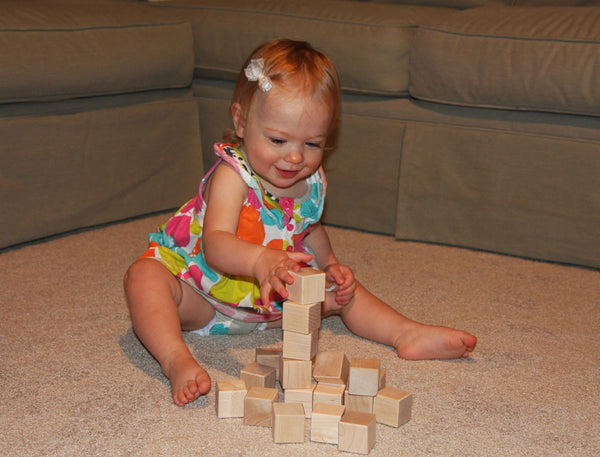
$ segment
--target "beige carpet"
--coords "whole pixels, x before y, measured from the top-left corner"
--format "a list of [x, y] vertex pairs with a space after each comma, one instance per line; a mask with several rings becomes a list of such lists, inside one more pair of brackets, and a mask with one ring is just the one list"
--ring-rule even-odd
[[[330, 233], [340, 258], [353, 266], [358, 277], [375, 292], [408, 315], [422, 321], [465, 328], [479, 336], [479, 345], [471, 360], [409, 362], [398, 359], [390, 348], [351, 336], [338, 318], [325, 319], [320, 339], [320, 349], [345, 350], [349, 357], [378, 357], [386, 369], [388, 383], [414, 393], [413, 420], [399, 429], [378, 425], [374, 456], [598, 456], [600, 452], [600, 272], [427, 244], [396, 242], [392, 238], [331, 228]], [[269, 429], [242, 425], [241, 419], [216, 419], [213, 393], [182, 409], [171, 403], [169, 388], [158, 367], [132, 333], [121, 287], [122, 273], [145, 247], [145, 233], [165, 217], [157, 216], [89, 231], [0, 254], [1, 285], [0, 368], [0, 456], [315, 456], [339, 455], [336, 446], [309, 442], [290, 445], [273, 445]], [[240, 337], [188, 337], [189, 345], [214, 379], [237, 377], [240, 368], [252, 359], [254, 347], [280, 345], [282, 330], [271, 330]]]

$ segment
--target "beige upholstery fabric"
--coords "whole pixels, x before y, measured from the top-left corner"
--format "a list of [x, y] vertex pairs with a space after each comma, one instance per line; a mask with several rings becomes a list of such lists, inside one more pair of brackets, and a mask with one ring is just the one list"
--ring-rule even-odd
[[0, 199], [2, 206], [0, 221], [5, 228], [0, 237], [0, 248], [14, 244], [78, 228], [179, 206], [194, 195], [203, 172], [196, 104], [192, 98], [181, 94], [146, 96], [146, 101], [126, 104], [127, 96], [119, 96], [121, 106], [91, 108], [95, 105], [89, 101], [87, 109], [70, 112], [64, 108], [61, 114], [0, 117]]
[[180, 88], [189, 85], [193, 64], [190, 25], [164, 11], [158, 11], [145, 5], [122, 2], [80, 2], [60, 0], [46, 1], [9, 1], [2, 1], [0, 22], [0, 103], [53, 100], [170, 88]]
[[203, 171], [196, 103], [189, 89], [193, 75], [193, 49], [190, 25], [165, 10], [158, 10], [140, 2], [53, 0], [7, 1], [0, 3], [0, 222], [5, 229], [0, 234], [0, 248], [61, 232], [178, 206], [194, 194]]
[[405, 130], [399, 180], [396, 238], [447, 243], [534, 258], [600, 267], [600, 163], [598, 154], [600, 149], [600, 119], [560, 115], [510, 112], [504, 117], [496, 110], [450, 108], [440, 111], [432, 104], [419, 104], [406, 100], [400, 102], [411, 114]]
[[534, 7], [512, 8], [489, 8], [473, 9], [447, 15], [437, 24], [420, 28], [411, 51], [410, 95], [424, 100], [461, 105], [522, 110], [534, 110], [598, 116], [600, 112], [600, 86], [597, 82], [600, 77], [600, 7], [556, 8]]
[[452, 10], [444, 8], [340, 1], [302, 0], [254, 0], [250, 9], [246, 0], [173, 0], [153, 4], [158, 7], [176, 12], [192, 22], [195, 40], [196, 65], [195, 76], [201, 78], [235, 80], [243, 63], [252, 50], [261, 43], [279, 37], [284, 37], [309, 41], [316, 47], [326, 53], [335, 63], [341, 76], [344, 92], [389, 95], [406, 95], [408, 90], [408, 62], [409, 48], [418, 24], [427, 23]]

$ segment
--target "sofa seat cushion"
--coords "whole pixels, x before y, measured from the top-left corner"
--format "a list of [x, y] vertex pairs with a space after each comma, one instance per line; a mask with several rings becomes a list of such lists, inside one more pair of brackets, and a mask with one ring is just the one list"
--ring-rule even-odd
[[235, 80], [243, 63], [254, 48], [271, 39], [283, 37], [308, 41], [329, 56], [337, 66], [345, 92], [400, 96], [408, 94], [408, 60], [410, 44], [419, 25], [449, 13], [452, 9], [420, 6], [327, 0], [258, 0], [250, 2], [246, 0], [171, 0], [153, 3], [156, 7], [173, 10], [191, 21], [195, 40], [195, 74], [197, 78]]
[[2, 2], [0, 24], [0, 102], [5, 103], [56, 100], [150, 90], [185, 87], [191, 83], [193, 72], [193, 41], [189, 24], [167, 13], [140, 3], [108, 1], [80, 2], [63, 0], [29, 1], [8, 0]]
[[600, 116], [600, 7], [524, 7], [520, 8], [488, 7], [457, 12], [445, 16], [434, 25], [424, 26], [419, 31], [411, 51], [410, 92], [412, 96], [424, 100], [458, 105], [593, 115]]

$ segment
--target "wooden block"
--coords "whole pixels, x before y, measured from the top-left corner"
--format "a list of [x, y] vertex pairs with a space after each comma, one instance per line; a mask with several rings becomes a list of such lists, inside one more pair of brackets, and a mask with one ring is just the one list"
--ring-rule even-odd
[[375, 397], [369, 396], [355, 395], [349, 394], [348, 390], [345, 390], [344, 403], [348, 411], [353, 411], [364, 412], [372, 414], [374, 413], [374, 401]]
[[244, 417], [244, 400], [247, 393], [247, 388], [245, 382], [241, 379], [232, 379], [230, 380], [220, 380], [216, 382], [216, 392], [215, 396], [216, 400], [216, 407], [217, 417], [222, 418]]
[[316, 330], [308, 334], [286, 331], [283, 332], [283, 358], [303, 360], [311, 360], [316, 354], [318, 350], [318, 340], [319, 330]]
[[327, 404], [331, 404], [342, 405], [343, 403], [345, 387], [344, 385], [331, 385], [318, 383], [316, 387], [313, 392], [313, 407], [318, 403]]
[[313, 376], [319, 383], [336, 384], [341, 384], [345, 385], [348, 381], [349, 365], [348, 359], [344, 353], [340, 351], [323, 351], [317, 353], [313, 372]]
[[397, 427], [409, 421], [411, 417], [413, 398], [409, 392], [389, 386], [379, 391], [374, 402], [374, 411], [377, 422], [385, 424], [390, 426]]
[[353, 411], [346, 411], [339, 423], [338, 450], [343, 451], [364, 454], [368, 454], [374, 446], [376, 437], [376, 419], [374, 414], [365, 413]]
[[310, 388], [285, 389], [284, 394], [284, 403], [300, 403], [303, 405], [306, 417], [311, 419], [313, 407], [313, 393], [316, 383], [313, 383]]
[[302, 404], [298, 403], [273, 403], [273, 438], [275, 443], [299, 443], [304, 442], [305, 436], [305, 412]]
[[311, 333], [320, 328], [321, 320], [321, 304], [320, 302], [303, 305], [293, 301], [288, 300], [283, 303], [283, 309], [282, 326], [283, 330], [306, 334]]
[[277, 389], [260, 387], [251, 387], [247, 393], [244, 402], [244, 424], [249, 425], [263, 426], [272, 427], [272, 417], [273, 403], [278, 402], [279, 392]]
[[380, 376], [380, 360], [374, 359], [353, 358], [350, 365], [348, 388], [350, 394], [355, 395], [375, 396], [378, 391]]
[[282, 358], [280, 368], [280, 384], [283, 390], [298, 388], [310, 388], [312, 385], [312, 360], [302, 360]]
[[286, 286], [289, 293], [287, 298], [301, 304], [307, 304], [320, 302], [324, 301], [326, 284], [324, 272], [308, 267], [307, 268], [303, 268], [298, 272], [289, 271], [294, 279], [294, 283]]
[[277, 348], [256, 348], [255, 351], [255, 361], [259, 364], [275, 368], [276, 372], [276, 378], [277, 382], [280, 378], [279, 376], [280, 363], [282, 356], [282, 350]]
[[333, 444], [337, 444], [339, 435], [338, 429], [339, 423], [344, 413], [345, 409], [344, 405], [320, 404], [315, 404], [313, 410], [311, 424], [311, 441], [321, 442]]
[[386, 385], [386, 371], [380, 368], [379, 386], [378, 387], [379, 390], [383, 389]]
[[243, 368], [240, 372], [240, 378], [246, 382], [246, 386], [249, 388], [254, 386], [261, 387], [276, 388], [276, 369], [256, 362], [252, 362]]

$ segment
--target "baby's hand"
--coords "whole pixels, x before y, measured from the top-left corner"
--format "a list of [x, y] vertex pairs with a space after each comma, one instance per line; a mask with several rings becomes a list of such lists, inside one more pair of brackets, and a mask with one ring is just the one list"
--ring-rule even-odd
[[312, 261], [312, 256], [308, 254], [300, 252], [288, 252], [272, 249], [265, 249], [259, 258], [255, 266], [256, 276], [260, 284], [261, 300], [265, 305], [271, 302], [271, 293], [274, 292], [283, 298], [287, 298], [288, 294], [285, 284], [292, 284], [294, 280], [289, 271], [298, 272], [303, 264]]
[[336, 301], [339, 305], [344, 306], [351, 302], [356, 289], [356, 281], [353, 272], [348, 266], [337, 264], [332, 264], [325, 268], [327, 284], [328, 289], [333, 286], [337, 285], [336, 294]]

